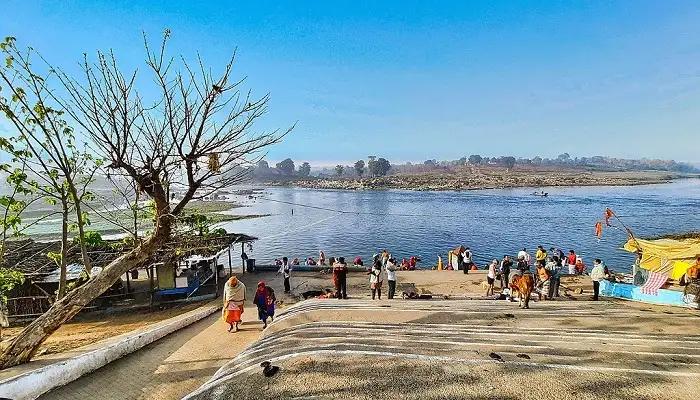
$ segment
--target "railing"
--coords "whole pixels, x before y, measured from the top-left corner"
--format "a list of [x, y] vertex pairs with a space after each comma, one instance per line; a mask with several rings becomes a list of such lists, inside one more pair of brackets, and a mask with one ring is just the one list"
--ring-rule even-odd
[[40, 315], [50, 308], [51, 304], [50, 300], [48, 296], [27, 296], [23, 297], [8, 298], [7, 304], [8, 316], [18, 318], [39, 316]]

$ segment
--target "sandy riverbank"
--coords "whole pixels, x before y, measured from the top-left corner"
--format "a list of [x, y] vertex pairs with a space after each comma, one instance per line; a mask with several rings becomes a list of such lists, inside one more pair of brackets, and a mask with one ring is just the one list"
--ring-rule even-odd
[[666, 183], [676, 179], [691, 176], [671, 172], [659, 171], [642, 171], [608, 172], [577, 170], [550, 170], [516, 169], [511, 171], [501, 168], [466, 168], [452, 171], [438, 171], [419, 174], [400, 174], [377, 178], [353, 179], [310, 179], [268, 183], [274, 186], [294, 186], [318, 189], [362, 190], [385, 189], [393, 189], [427, 191], [492, 189], [526, 187], [538, 188], [564, 186], [627, 186]]
[[[397, 297], [400, 297], [402, 290], [415, 287], [416, 293], [430, 294], [440, 298], [485, 298], [485, 291], [486, 271], [472, 271], [468, 274], [458, 271], [415, 270], [417, 271], [397, 271]], [[283, 281], [280, 275], [272, 272], [250, 273], [239, 275], [247, 285], [256, 284], [260, 280], [264, 281], [275, 289], [278, 299], [285, 303], [292, 303], [303, 299], [302, 294], [309, 291], [321, 291], [333, 289], [332, 274], [320, 272], [294, 272], [291, 281], [292, 295], [283, 295]], [[556, 301], [587, 299], [592, 295], [592, 285], [589, 276], [566, 276], [562, 278], [560, 293], [561, 297]], [[365, 273], [348, 273], [348, 296], [353, 299], [362, 299], [371, 298], [368, 277]], [[495, 286], [496, 293], [500, 293], [500, 286], [498, 281]], [[385, 281], [382, 294], [386, 295], [387, 285]]]

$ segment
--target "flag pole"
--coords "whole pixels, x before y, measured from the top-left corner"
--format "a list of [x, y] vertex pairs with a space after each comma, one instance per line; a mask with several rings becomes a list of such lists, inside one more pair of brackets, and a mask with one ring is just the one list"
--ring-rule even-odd
[[606, 213], [608, 212], [621, 224], [628, 234], [631, 239], [633, 239], [639, 250], [641, 250], [641, 246], [634, 235], [631, 229], [625, 225], [623, 221], [621, 220], [619, 216], [616, 215], [614, 211], [609, 208], [606, 208]]

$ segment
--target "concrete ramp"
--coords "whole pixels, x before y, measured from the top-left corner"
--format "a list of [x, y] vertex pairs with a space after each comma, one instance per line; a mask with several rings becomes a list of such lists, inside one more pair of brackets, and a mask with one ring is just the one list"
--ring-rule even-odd
[[[264, 337], [219, 370], [211, 380], [187, 398], [399, 398], [432, 399], [455, 398], [550, 398], [554, 399], [617, 398], [691, 398], [700, 388], [699, 318], [695, 311], [647, 308], [616, 302], [537, 302], [528, 310], [520, 310], [516, 304], [503, 301], [372, 301], [326, 299], [301, 302], [281, 313], [265, 333]], [[281, 368], [273, 377], [265, 377], [260, 365], [265, 360]]]

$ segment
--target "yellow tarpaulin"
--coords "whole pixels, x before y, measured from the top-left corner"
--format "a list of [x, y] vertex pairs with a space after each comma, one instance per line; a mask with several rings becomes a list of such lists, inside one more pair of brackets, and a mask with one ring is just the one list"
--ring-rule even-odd
[[700, 255], [700, 239], [681, 239], [683, 240], [669, 239], [646, 240], [640, 239], [630, 239], [624, 244], [624, 249], [635, 254], [638, 250], [642, 250], [642, 259], [639, 267], [650, 271], [667, 273], [671, 279], [680, 279], [695, 262], [696, 258]]

